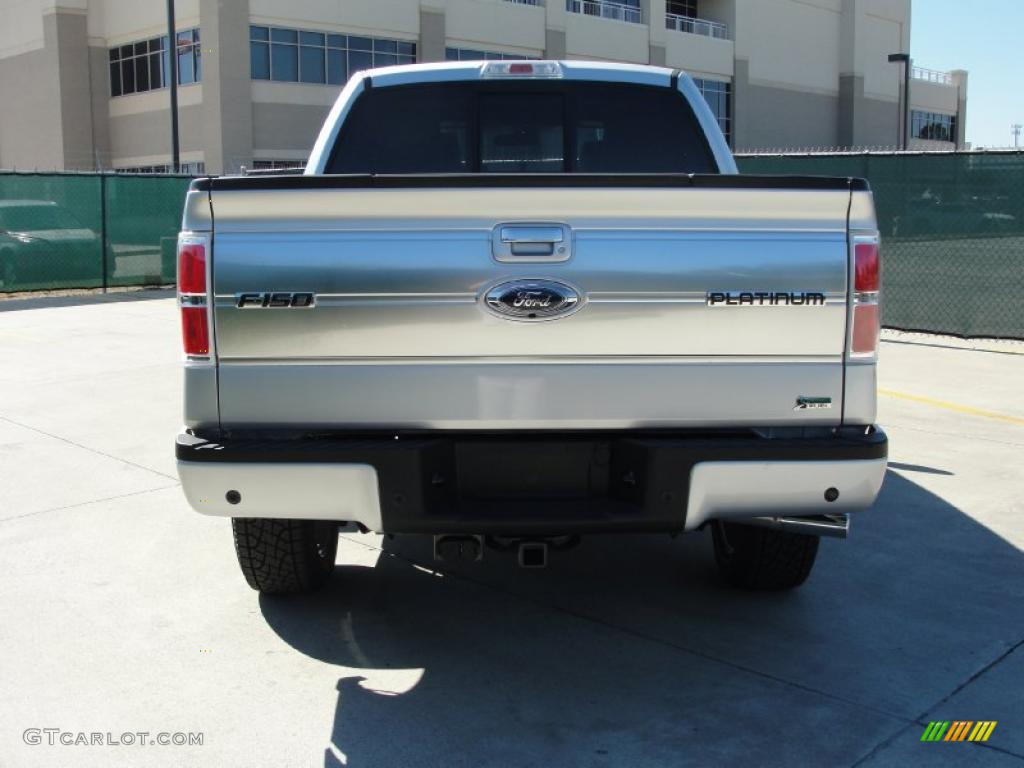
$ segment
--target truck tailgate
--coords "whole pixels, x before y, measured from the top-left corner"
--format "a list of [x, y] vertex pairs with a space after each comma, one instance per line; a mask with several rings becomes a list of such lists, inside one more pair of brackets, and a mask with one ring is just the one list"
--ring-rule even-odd
[[[210, 197], [215, 225], [212, 251], [216, 349], [222, 425], [479, 429], [564, 429], [829, 424], [841, 421], [849, 264], [847, 188], [771, 188], [659, 186], [470, 186], [302, 185], [298, 178], [292, 188], [212, 186]], [[542, 322], [504, 316], [488, 305], [488, 291], [517, 281], [568, 287], [578, 298], [574, 311]], [[551, 241], [511, 255], [502, 235]], [[293, 302], [263, 298], [274, 293], [315, 295]], [[796, 408], [800, 397], [815, 398], [819, 408]]]

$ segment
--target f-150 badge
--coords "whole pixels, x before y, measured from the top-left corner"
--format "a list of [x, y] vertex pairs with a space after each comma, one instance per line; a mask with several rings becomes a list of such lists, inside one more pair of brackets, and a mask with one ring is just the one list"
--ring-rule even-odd
[[575, 288], [557, 281], [538, 279], [534, 280], [519, 280], [502, 283], [488, 290], [484, 297], [485, 306], [495, 314], [508, 319], [530, 321], [548, 320], [566, 316], [579, 309], [582, 303], [580, 294]]
[[278, 308], [311, 308], [315, 306], [315, 294], [308, 292], [252, 292], [248, 293], [239, 293], [235, 295], [236, 306], [241, 309]]

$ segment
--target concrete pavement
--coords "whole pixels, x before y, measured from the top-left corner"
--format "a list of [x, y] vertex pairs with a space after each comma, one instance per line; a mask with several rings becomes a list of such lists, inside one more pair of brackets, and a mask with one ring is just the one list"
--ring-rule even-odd
[[[512, 556], [488, 553], [482, 565], [435, 568], [426, 542], [344, 533], [334, 580], [317, 596], [292, 601], [261, 598], [247, 588], [235, 564], [228, 522], [192, 514], [176, 484], [171, 443], [180, 421], [177, 315], [167, 294], [133, 294], [111, 301], [0, 303], [0, 650], [0, 766], [87, 765], [407, 766], [920, 765], [1024, 765], [1024, 428], [1023, 424], [1024, 344], [996, 344], [994, 352], [931, 346], [933, 339], [892, 334], [882, 349], [880, 420], [890, 434], [892, 467], [878, 506], [854, 519], [851, 540], [824, 540], [815, 571], [804, 588], [786, 595], [750, 595], [726, 589], [716, 579], [708, 536], [592, 538], [539, 572], [516, 569]], [[70, 733], [203, 732], [203, 746], [25, 744], [23, 732], [51, 727]], [[920, 743], [925, 724], [937, 720], [998, 720], [988, 745]]]

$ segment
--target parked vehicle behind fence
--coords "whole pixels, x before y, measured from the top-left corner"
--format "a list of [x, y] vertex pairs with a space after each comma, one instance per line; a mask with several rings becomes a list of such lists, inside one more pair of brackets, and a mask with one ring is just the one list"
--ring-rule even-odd
[[100, 241], [96, 233], [86, 227], [70, 212], [51, 200], [8, 199], [0, 201], [0, 290], [27, 290], [51, 287], [55, 275], [59, 275], [61, 280], [72, 285], [88, 285], [97, 279], [100, 254]]

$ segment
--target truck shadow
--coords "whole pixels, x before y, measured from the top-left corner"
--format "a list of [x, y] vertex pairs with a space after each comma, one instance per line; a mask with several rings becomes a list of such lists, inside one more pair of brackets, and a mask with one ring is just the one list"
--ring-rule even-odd
[[[555, 555], [547, 571], [520, 571], [511, 555], [487, 553], [483, 563], [433, 569], [428, 539], [387, 540], [375, 568], [339, 565], [330, 586], [317, 595], [290, 601], [261, 596], [260, 605], [268, 625], [296, 651], [343, 668], [325, 765], [615, 765], [731, 763], [757, 754], [761, 765], [800, 764], [812, 742], [817, 764], [848, 763], [928, 709], [1024, 635], [1022, 552], [935, 495], [891, 471], [877, 506], [856, 519], [848, 542], [823, 541], [815, 573], [801, 590], [784, 594], [749, 594], [727, 589], [716, 580], [708, 533], [685, 537], [593, 537], [575, 551]], [[780, 722], [790, 722], [795, 738], [778, 739]], [[1002, 703], [993, 700], [984, 717], [998, 719]]]

